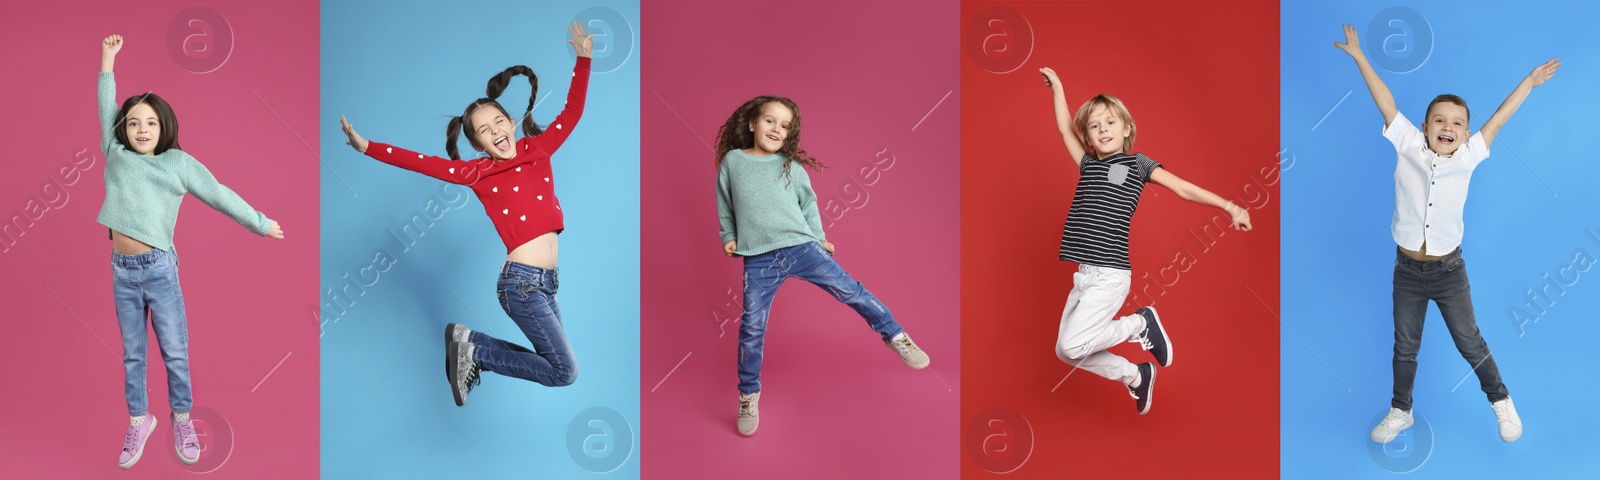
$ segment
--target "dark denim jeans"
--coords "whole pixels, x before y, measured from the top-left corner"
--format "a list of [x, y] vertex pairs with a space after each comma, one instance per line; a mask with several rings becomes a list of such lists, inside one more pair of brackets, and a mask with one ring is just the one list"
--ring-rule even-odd
[[860, 283], [852, 279], [818, 242], [782, 248], [757, 255], [744, 257], [744, 304], [739, 337], [739, 391], [745, 394], [761, 391], [760, 370], [763, 357], [764, 337], [768, 322], [771, 304], [778, 289], [787, 278], [794, 277], [813, 283], [855, 310], [885, 342], [903, 332], [886, 307]]
[[483, 369], [553, 387], [571, 385], [577, 377], [577, 365], [564, 331], [555, 295], [558, 287], [557, 271], [508, 261], [503, 267], [498, 282], [497, 294], [501, 306], [523, 332], [533, 346], [532, 350], [473, 330], [470, 340], [475, 346], [474, 359]]
[[1392, 407], [1409, 411], [1412, 407], [1412, 391], [1417, 369], [1417, 359], [1428, 301], [1432, 300], [1437, 306], [1458, 350], [1473, 368], [1489, 401], [1494, 402], [1508, 397], [1509, 393], [1502, 382], [1494, 360], [1476, 325], [1467, 273], [1461, 251], [1458, 249], [1438, 260], [1424, 263], [1414, 260], [1397, 251], [1393, 281], [1393, 300], [1395, 331], [1393, 366], [1394, 385]]
[[138, 255], [112, 254], [114, 304], [124, 349], [125, 394], [130, 416], [141, 416], [147, 413], [148, 397], [146, 388], [148, 333], [147, 321], [153, 327], [167, 373], [169, 403], [173, 413], [188, 413], [193, 405], [187, 349], [187, 327], [183, 296], [180, 287], [175, 255], [161, 250], [152, 250]]

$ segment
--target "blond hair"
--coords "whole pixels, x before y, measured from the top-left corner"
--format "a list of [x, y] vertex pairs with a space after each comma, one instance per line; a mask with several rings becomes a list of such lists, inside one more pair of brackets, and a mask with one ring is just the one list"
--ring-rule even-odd
[[1136, 135], [1136, 124], [1129, 111], [1121, 100], [1113, 95], [1104, 93], [1087, 100], [1078, 110], [1074, 119], [1074, 128], [1079, 140], [1085, 151], [1093, 154], [1095, 150], [1091, 142], [1087, 138], [1087, 126], [1090, 120], [1090, 114], [1098, 107], [1103, 107], [1126, 123], [1127, 129], [1127, 136], [1122, 146], [1122, 153], [1132, 153]]

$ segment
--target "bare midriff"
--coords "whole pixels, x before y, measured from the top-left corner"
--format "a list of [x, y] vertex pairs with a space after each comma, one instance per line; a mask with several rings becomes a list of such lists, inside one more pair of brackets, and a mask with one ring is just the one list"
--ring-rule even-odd
[[[1444, 255], [1436, 256], [1425, 255], [1422, 251], [1415, 251], [1407, 249], [1403, 247], [1399, 247], [1399, 250], [1407, 257], [1420, 262], [1432, 262], [1444, 258]], [[1426, 250], [1426, 244], [1424, 243], [1421, 249]]]
[[115, 252], [126, 255], [136, 255], [144, 253], [154, 249], [153, 247], [133, 238], [116, 231], [112, 229], [112, 234], [113, 248]]
[[541, 235], [515, 248], [508, 254], [507, 261], [548, 269], [556, 268], [558, 249], [558, 234], [553, 231]]

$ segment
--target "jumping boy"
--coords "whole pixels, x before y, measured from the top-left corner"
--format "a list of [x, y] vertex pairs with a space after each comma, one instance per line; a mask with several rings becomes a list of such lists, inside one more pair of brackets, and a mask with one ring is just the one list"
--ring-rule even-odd
[[1421, 125], [1414, 125], [1397, 110], [1392, 94], [1378, 76], [1360, 48], [1357, 32], [1351, 25], [1343, 25], [1346, 42], [1333, 44], [1353, 58], [1385, 121], [1384, 135], [1396, 147], [1398, 158], [1395, 174], [1395, 209], [1390, 230], [1398, 248], [1393, 279], [1394, 343], [1392, 408], [1369, 436], [1373, 442], [1387, 443], [1413, 424], [1411, 398], [1424, 320], [1429, 299], [1437, 305], [1458, 350], [1472, 366], [1496, 416], [1501, 439], [1510, 443], [1521, 437], [1522, 425], [1492, 356], [1476, 325], [1467, 275], [1460, 247], [1464, 227], [1462, 213], [1472, 172], [1490, 154], [1489, 148], [1498, 132], [1534, 88], [1551, 78], [1561, 64], [1555, 58], [1535, 68], [1517, 87], [1475, 135], [1468, 130], [1469, 111], [1463, 98], [1452, 94], [1439, 95], [1430, 102]]

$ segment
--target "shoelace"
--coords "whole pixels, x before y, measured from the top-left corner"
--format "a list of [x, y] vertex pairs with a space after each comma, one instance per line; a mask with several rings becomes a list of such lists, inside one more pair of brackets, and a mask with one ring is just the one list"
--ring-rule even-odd
[[1499, 419], [1509, 419], [1509, 413], [1504, 402], [1497, 402], [1490, 405]]
[[1152, 349], [1153, 345], [1149, 336], [1148, 333], [1144, 333], [1130, 340], [1130, 343], [1139, 343], [1143, 349], [1143, 350], [1148, 351]]
[[475, 366], [469, 368], [466, 379], [465, 386], [468, 393], [481, 382], [479, 374], [479, 369]]
[[133, 451], [137, 442], [138, 430], [142, 428], [142, 426], [130, 426], [126, 433], [125, 440], [122, 450], [129, 452]]
[[1383, 424], [1392, 427], [1398, 427], [1404, 423], [1404, 417], [1397, 415], [1393, 415], [1391, 414], [1384, 419]]
[[752, 399], [741, 399], [740, 406], [740, 416], [754, 415], [752, 406], [753, 402]]
[[1128, 387], [1129, 393], [1132, 398], [1139, 401], [1140, 397], [1136, 394], [1135, 389], [1135, 387]]
[[198, 448], [198, 444], [194, 429], [192, 422], [177, 422], [179, 434], [184, 441], [183, 442], [184, 447], [193, 447]]
[[904, 353], [910, 353], [913, 347], [913, 344], [909, 338], [910, 337], [904, 337], [900, 339], [893, 342], [895, 347], [900, 351]]

